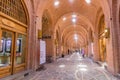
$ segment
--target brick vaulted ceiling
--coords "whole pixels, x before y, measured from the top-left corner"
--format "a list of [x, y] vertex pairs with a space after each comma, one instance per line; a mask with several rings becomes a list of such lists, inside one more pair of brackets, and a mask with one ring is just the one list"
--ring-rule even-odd
[[[98, 9], [100, 9], [100, 5], [99, 0], [91, 0], [91, 3], [89, 4], [85, 2], [87, 1], [83, 0], [46, 0], [46, 4], [45, 9], [46, 11], [47, 9], [50, 14], [52, 19], [51, 19], [53, 23], [54, 28], [57, 27], [59, 27], [61, 32], [61, 36], [62, 40], [65, 40], [63, 41], [69, 44], [69, 42], [74, 43], [75, 43], [73, 38], [74, 34], [77, 34], [79, 37], [79, 44], [84, 45], [87, 43], [88, 34], [88, 30], [91, 28], [93, 31], [93, 25], [95, 24], [96, 16]], [[76, 20], [76, 21], [74, 24], [72, 21], [72, 16], [73, 14], [77, 15]], [[59, 5], [56, 7], [55, 8], [54, 3], [55, 1], [59, 1]], [[65, 16], [66, 20], [64, 21], [63, 19]]]
[[[93, 23], [95, 22], [93, 22], [95, 17], [97, 16], [95, 16], [96, 14], [98, 8], [99, 10], [100, 6], [98, 0], [91, 0], [91, 4], [87, 4], [85, 0], [49, 0], [48, 2], [48, 6], [47, 4], [46, 9], [50, 10], [48, 11], [53, 15], [51, 15], [56, 22], [58, 19], [66, 14], [70, 13], [74, 13], [74, 12], [86, 17], [87, 18]], [[55, 1], [59, 1], [60, 2], [58, 7], [55, 7], [54, 4]], [[69, 2], [72, 1], [74, 2]]]

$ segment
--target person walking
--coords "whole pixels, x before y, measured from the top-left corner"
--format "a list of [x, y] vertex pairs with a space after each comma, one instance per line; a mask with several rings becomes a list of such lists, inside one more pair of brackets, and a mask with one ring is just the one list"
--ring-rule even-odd
[[83, 48], [82, 50], [82, 55], [83, 59], [85, 57], [85, 53]]

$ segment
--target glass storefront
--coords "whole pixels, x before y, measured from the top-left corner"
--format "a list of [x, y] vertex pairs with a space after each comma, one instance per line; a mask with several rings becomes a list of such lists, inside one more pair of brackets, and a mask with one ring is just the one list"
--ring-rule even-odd
[[11, 32], [2, 31], [2, 36], [0, 44], [1, 44], [0, 47], [0, 67], [2, 67], [11, 65], [11, 53], [12, 49], [11, 51], [12, 45], [13, 33]]
[[26, 47], [27, 39], [27, 26], [28, 28], [27, 24], [28, 22], [27, 10], [24, 4], [23, 0], [0, 0], [0, 78], [8, 75], [14, 74], [18, 72], [20, 72], [26, 69], [26, 56], [27, 58], [26, 54], [27, 48], [26, 49], [27, 45]]
[[4, 74], [6, 75], [10, 74], [8, 75], [23, 71], [24, 70], [25, 70], [26, 61], [25, 60], [26, 56], [26, 52], [27, 48], [26, 49], [27, 45], [26, 47], [27, 43], [26, 45], [27, 42], [26, 35], [21, 34], [16, 32], [9, 31], [4, 29], [1, 30], [2, 32], [0, 40], [0, 77]]
[[16, 64], [20, 64], [25, 63], [25, 59], [26, 49], [26, 36], [21, 34], [20, 34], [17, 35], [16, 48]]

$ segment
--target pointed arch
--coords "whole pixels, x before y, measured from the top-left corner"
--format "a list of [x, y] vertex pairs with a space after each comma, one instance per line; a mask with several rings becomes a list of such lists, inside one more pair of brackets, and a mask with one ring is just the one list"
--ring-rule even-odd
[[47, 9], [46, 9], [43, 14], [42, 19], [42, 34], [45, 35], [51, 35], [52, 29], [51, 31], [52, 22], [51, 17]]
[[28, 15], [27, 17], [28, 13], [27, 15], [28, 12], [26, 8], [25, 4], [23, 0], [1, 0], [0, 2], [1, 6], [0, 4], [0, 10], [1, 14], [7, 15], [8, 16], [22, 23], [27, 25], [28, 23]]

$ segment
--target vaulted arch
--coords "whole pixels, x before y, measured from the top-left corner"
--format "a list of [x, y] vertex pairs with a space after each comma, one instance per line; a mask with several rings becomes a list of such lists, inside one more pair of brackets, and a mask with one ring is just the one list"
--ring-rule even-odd
[[20, 21], [22, 23], [27, 25], [28, 23], [28, 15], [29, 15], [27, 11], [26, 6], [23, 0], [19, 0], [15, 1], [15, 0], [10, 1], [12, 0], [4, 1], [6, 0], [1, 0], [0, 11], [1, 12], [11, 17], [11, 18], [15, 18], [13, 19]]

